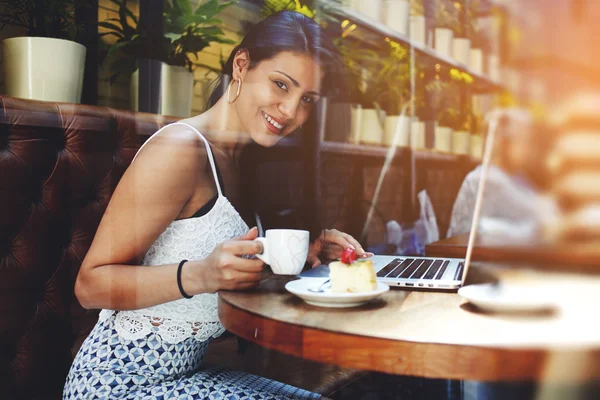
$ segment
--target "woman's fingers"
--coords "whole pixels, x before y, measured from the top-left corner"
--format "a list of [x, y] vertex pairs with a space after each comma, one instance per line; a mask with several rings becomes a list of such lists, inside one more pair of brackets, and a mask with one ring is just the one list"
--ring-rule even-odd
[[258, 231], [257, 227], [253, 227], [244, 234], [238, 237], [233, 239], [234, 240], [253, 240], [258, 237]]
[[348, 248], [352, 248], [356, 251], [358, 255], [362, 257], [366, 257], [366, 253], [358, 241], [348, 234], [335, 229], [331, 229], [333, 230], [328, 230], [325, 236], [326, 241], [332, 242], [339, 245], [344, 249]]
[[347, 240], [342, 234], [343, 233], [335, 229], [327, 230], [324, 235], [325, 242], [333, 243], [338, 245], [345, 249], [349, 247], [356, 249], [354, 245]]
[[252, 240], [230, 240], [223, 243], [221, 247], [222, 251], [232, 254], [237, 255], [252, 255], [261, 254], [263, 251], [263, 245], [261, 242]]
[[364, 257], [366, 253], [365, 252], [360, 243], [350, 235], [342, 232], [339, 233], [352, 245], [359, 256]]
[[247, 259], [238, 257], [233, 265], [234, 268], [241, 273], [261, 273], [264, 267], [263, 261], [258, 259]]
[[321, 265], [321, 261], [318, 257], [314, 256], [309, 256], [307, 261], [311, 266], [311, 268], [314, 268], [320, 265]]

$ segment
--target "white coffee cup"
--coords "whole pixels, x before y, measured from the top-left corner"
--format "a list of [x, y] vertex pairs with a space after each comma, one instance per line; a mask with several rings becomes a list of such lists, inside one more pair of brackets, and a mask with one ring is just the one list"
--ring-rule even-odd
[[255, 255], [261, 260], [270, 266], [274, 274], [289, 275], [295, 275], [301, 272], [307, 259], [309, 246], [309, 232], [302, 230], [278, 229], [266, 230], [266, 236], [254, 239], [263, 243], [263, 253]]

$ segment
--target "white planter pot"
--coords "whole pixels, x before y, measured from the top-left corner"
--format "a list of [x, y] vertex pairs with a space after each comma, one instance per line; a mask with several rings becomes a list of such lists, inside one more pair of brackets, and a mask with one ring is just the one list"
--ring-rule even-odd
[[384, 15], [384, 23], [389, 27], [399, 33], [405, 35], [409, 35], [409, 25], [410, 5], [408, 1], [404, 0], [387, 0]]
[[464, 64], [465, 66], [469, 65], [470, 61], [470, 53], [471, 43], [470, 39], [466, 38], [453, 38], [452, 45], [452, 55], [454, 59], [460, 63]]
[[184, 67], [167, 65], [163, 64], [161, 75], [161, 114], [166, 115], [185, 117], [190, 116], [194, 82], [194, 74]]
[[488, 76], [492, 81], [496, 82], [500, 82], [501, 77], [500, 76], [500, 65], [499, 58], [497, 55], [491, 54], [489, 55], [488, 56]]
[[395, 140], [396, 146], [403, 147], [408, 147], [410, 140], [410, 132], [411, 122], [409, 116], [386, 116], [385, 120], [384, 129], [383, 143], [389, 146], [393, 145]]
[[472, 71], [479, 74], [483, 74], [483, 51], [480, 49], [473, 48], [471, 49], [470, 50], [470, 57], [469, 66]]
[[453, 31], [447, 28], [435, 28], [435, 49], [439, 54], [445, 56], [450, 57], [452, 56], [453, 38]]
[[483, 139], [481, 135], [479, 135], [471, 134], [470, 143], [470, 152], [471, 156], [477, 159], [481, 159], [483, 154]]
[[7, 96], [34, 100], [79, 103], [81, 99], [86, 52], [86, 48], [80, 44], [67, 40], [37, 37], [19, 37], [3, 40], [2, 45], [5, 92]]
[[362, 122], [362, 107], [359, 105], [351, 105], [351, 128], [350, 143], [356, 144], [360, 143], [360, 137]]
[[376, 109], [363, 109], [361, 115], [361, 125], [360, 142], [368, 144], [381, 144], [383, 139], [383, 128], [379, 113]]
[[371, 0], [367, 1], [361, 0], [358, 5], [358, 11], [368, 17], [372, 19], [377, 21], [381, 21], [382, 17], [382, 12], [383, 0]]
[[447, 152], [451, 152], [452, 148], [452, 132], [453, 132], [452, 128], [439, 126], [435, 126], [435, 135], [434, 148], [439, 151]]
[[410, 37], [411, 41], [424, 45], [426, 41], [426, 28], [425, 17], [421, 15], [417, 16], [410, 16], [410, 25], [409, 23], [410, 31]]
[[464, 155], [469, 154], [470, 134], [468, 131], [454, 131], [452, 138], [452, 153]]
[[[189, 117], [191, 112], [194, 81], [193, 73], [184, 67], [167, 65], [161, 62], [160, 98], [159, 103], [159, 114], [180, 117]], [[131, 108], [135, 111], [139, 110], [138, 88], [139, 82], [139, 71], [135, 71], [131, 78], [130, 95]]]
[[417, 120], [413, 120], [411, 123], [410, 138], [410, 144], [411, 148], [416, 149], [421, 149], [425, 148], [425, 122]]

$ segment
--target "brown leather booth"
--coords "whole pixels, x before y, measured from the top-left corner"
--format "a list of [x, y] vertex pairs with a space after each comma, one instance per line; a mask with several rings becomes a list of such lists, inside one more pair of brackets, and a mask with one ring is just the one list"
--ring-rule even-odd
[[112, 193], [139, 146], [141, 135], [150, 134], [167, 121], [162, 117], [118, 111], [107, 108], [40, 102], [0, 97], [0, 394], [3, 399], [33, 399], [60, 398], [65, 377], [74, 355], [96, 321], [99, 311], [85, 311], [74, 296], [74, 283], [81, 263], [89, 247]]
[[[109, 108], [32, 101], [0, 97], [0, 399], [59, 399], [70, 364], [79, 347], [97, 320], [98, 310], [84, 311], [74, 295], [74, 283], [81, 263], [89, 247], [110, 198], [119, 180], [145, 138], [172, 119], [154, 115], [113, 110]], [[208, 356], [209, 360], [237, 367], [252, 366], [254, 372], [269, 376], [270, 372], [255, 369], [261, 365], [270, 368], [272, 377], [327, 394], [331, 390], [330, 384], [347, 377], [347, 372], [334, 367], [298, 363], [298, 368], [290, 368], [290, 357], [255, 349], [249, 351], [245, 361], [236, 352], [235, 341], [225, 340]], [[286, 362], [287, 368], [276, 368], [280, 362]], [[288, 376], [280, 375], [287, 370]]]

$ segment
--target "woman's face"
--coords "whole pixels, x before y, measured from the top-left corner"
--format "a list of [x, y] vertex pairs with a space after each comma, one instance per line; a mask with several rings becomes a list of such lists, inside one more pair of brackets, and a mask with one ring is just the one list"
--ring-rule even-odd
[[[243, 51], [236, 55], [234, 62], [234, 80], [240, 77], [242, 81], [242, 88], [239, 96], [233, 105], [240, 119], [242, 126], [255, 142], [266, 147], [274, 146], [282, 138], [293, 132], [306, 122], [314, 108], [315, 103], [320, 99], [320, 90], [323, 73], [319, 65], [309, 56], [283, 52], [272, 58], [261, 62], [252, 69], [248, 69], [249, 62], [247, 52]], [[237, 91], [237, 83], [234, 82], [231, 88], [231, 98], [233, 99]]]

